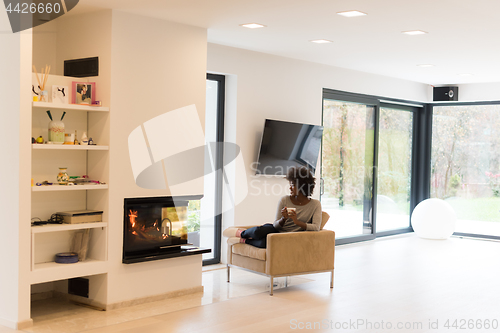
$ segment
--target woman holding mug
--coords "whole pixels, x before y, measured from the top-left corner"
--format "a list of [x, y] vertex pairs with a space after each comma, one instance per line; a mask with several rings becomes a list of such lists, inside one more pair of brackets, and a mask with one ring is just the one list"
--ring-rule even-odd
[[315, 185], [315, 178], [311, 171], [305, 167], [292, 167], [288, 169], [286, 177], [290, 185], [290, 194], [281, 198], [278, 204], [276, 220], [272, 223], [268, 223], [263, 225], [247, 229], [231, 228], [226, 229], [223, 234], [226, 237], [238, 237], [229, 241], [236, 242], [244, 243], [261, 248], [266, 248], [267, 235], [271, 233], [305, 231], [319, 231], [321, 226], [322, 210], [320, 201], [315, 199], [310, 198], [313, 192]]

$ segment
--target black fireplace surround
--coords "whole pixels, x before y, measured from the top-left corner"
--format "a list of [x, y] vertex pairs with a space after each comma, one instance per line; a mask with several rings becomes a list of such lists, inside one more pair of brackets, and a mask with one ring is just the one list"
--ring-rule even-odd
[[200, 195], [193, 196], [179, 196], [124, 198], [124, 222], [123, 245], [123, 255], [122, 262], [126, 264], [148, 261], [206, 253], [212, 251], [209, 249], [200, 249], [188, 244], [186, 227], [187, 217], [187, 208], [190, 200], [199, 200], [203, 197]]

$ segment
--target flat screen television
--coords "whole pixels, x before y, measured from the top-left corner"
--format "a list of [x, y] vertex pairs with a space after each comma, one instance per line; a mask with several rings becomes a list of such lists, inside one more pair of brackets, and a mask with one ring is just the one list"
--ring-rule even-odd
[[286, 175], [288, 168], [294, 166], [304, 166], [309, 168], [315, 173], [320, 149], [323, 130], [322, 126], [282, 121], [266, 119], [261, 141], [261, 145], [256, 168], [256, 174], [273, 175]]

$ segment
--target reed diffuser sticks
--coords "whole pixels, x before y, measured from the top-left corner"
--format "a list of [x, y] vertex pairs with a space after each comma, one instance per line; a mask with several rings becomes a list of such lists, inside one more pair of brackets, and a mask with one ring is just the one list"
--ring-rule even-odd
[[43, 67], [41, 73], [41, 78], [40, 78], [36, 69], [35, 65], [33, 65], [33, 68], [37, 78], [38, 86], [41, 91], [41, 97], [40, 101], [48, 102], [48, 97], [47, 99], [48, 94], [45, 89], [48, 77], [50, 72], [51, 66], [46, 65], [44, 69]]

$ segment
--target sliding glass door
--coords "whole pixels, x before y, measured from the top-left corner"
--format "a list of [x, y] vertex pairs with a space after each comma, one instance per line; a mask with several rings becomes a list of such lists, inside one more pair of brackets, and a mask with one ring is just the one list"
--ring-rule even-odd
[[335, 231], [338, 244], [372, 239], [378, 236], [384, 236], [412, 231], [410, 224], [410, 217], [416, 196], [413, 188], [416, 160], [416, 125], [419, 119], [418, 113], [423, 111], [423, 106], [408, 104], [401, 101], [383, 101], [373, 96], [353, 94], [325, 89], [323, 93], [323, 123], [324, 129], [321, 162], [321, 201], [323, 209], [332, 217], [325, 227]]
[[346, 102], [325, 98], [323, 102], [323, 123], [324, 129], [322, 149], [322, 191], [321, 200], [323, 208], [331, 217], [325, 228], [336, 232], [336, 238], [357, 237], [361, 240], [372, 237], [373, 178], [375, 127], [375, 106], [361, 103]]
[[410, 228], [410, 207], [411, 187], [412, 181], [411, 176], [412, 172], [413, 132], [414, 120], [412, 108], [400, 106], [391, 106], [381, 105], [380, 109], [378, 143], [377, 194], [376, 200], [377, 209], [376, 228], [377, 232], [406, 228]]

